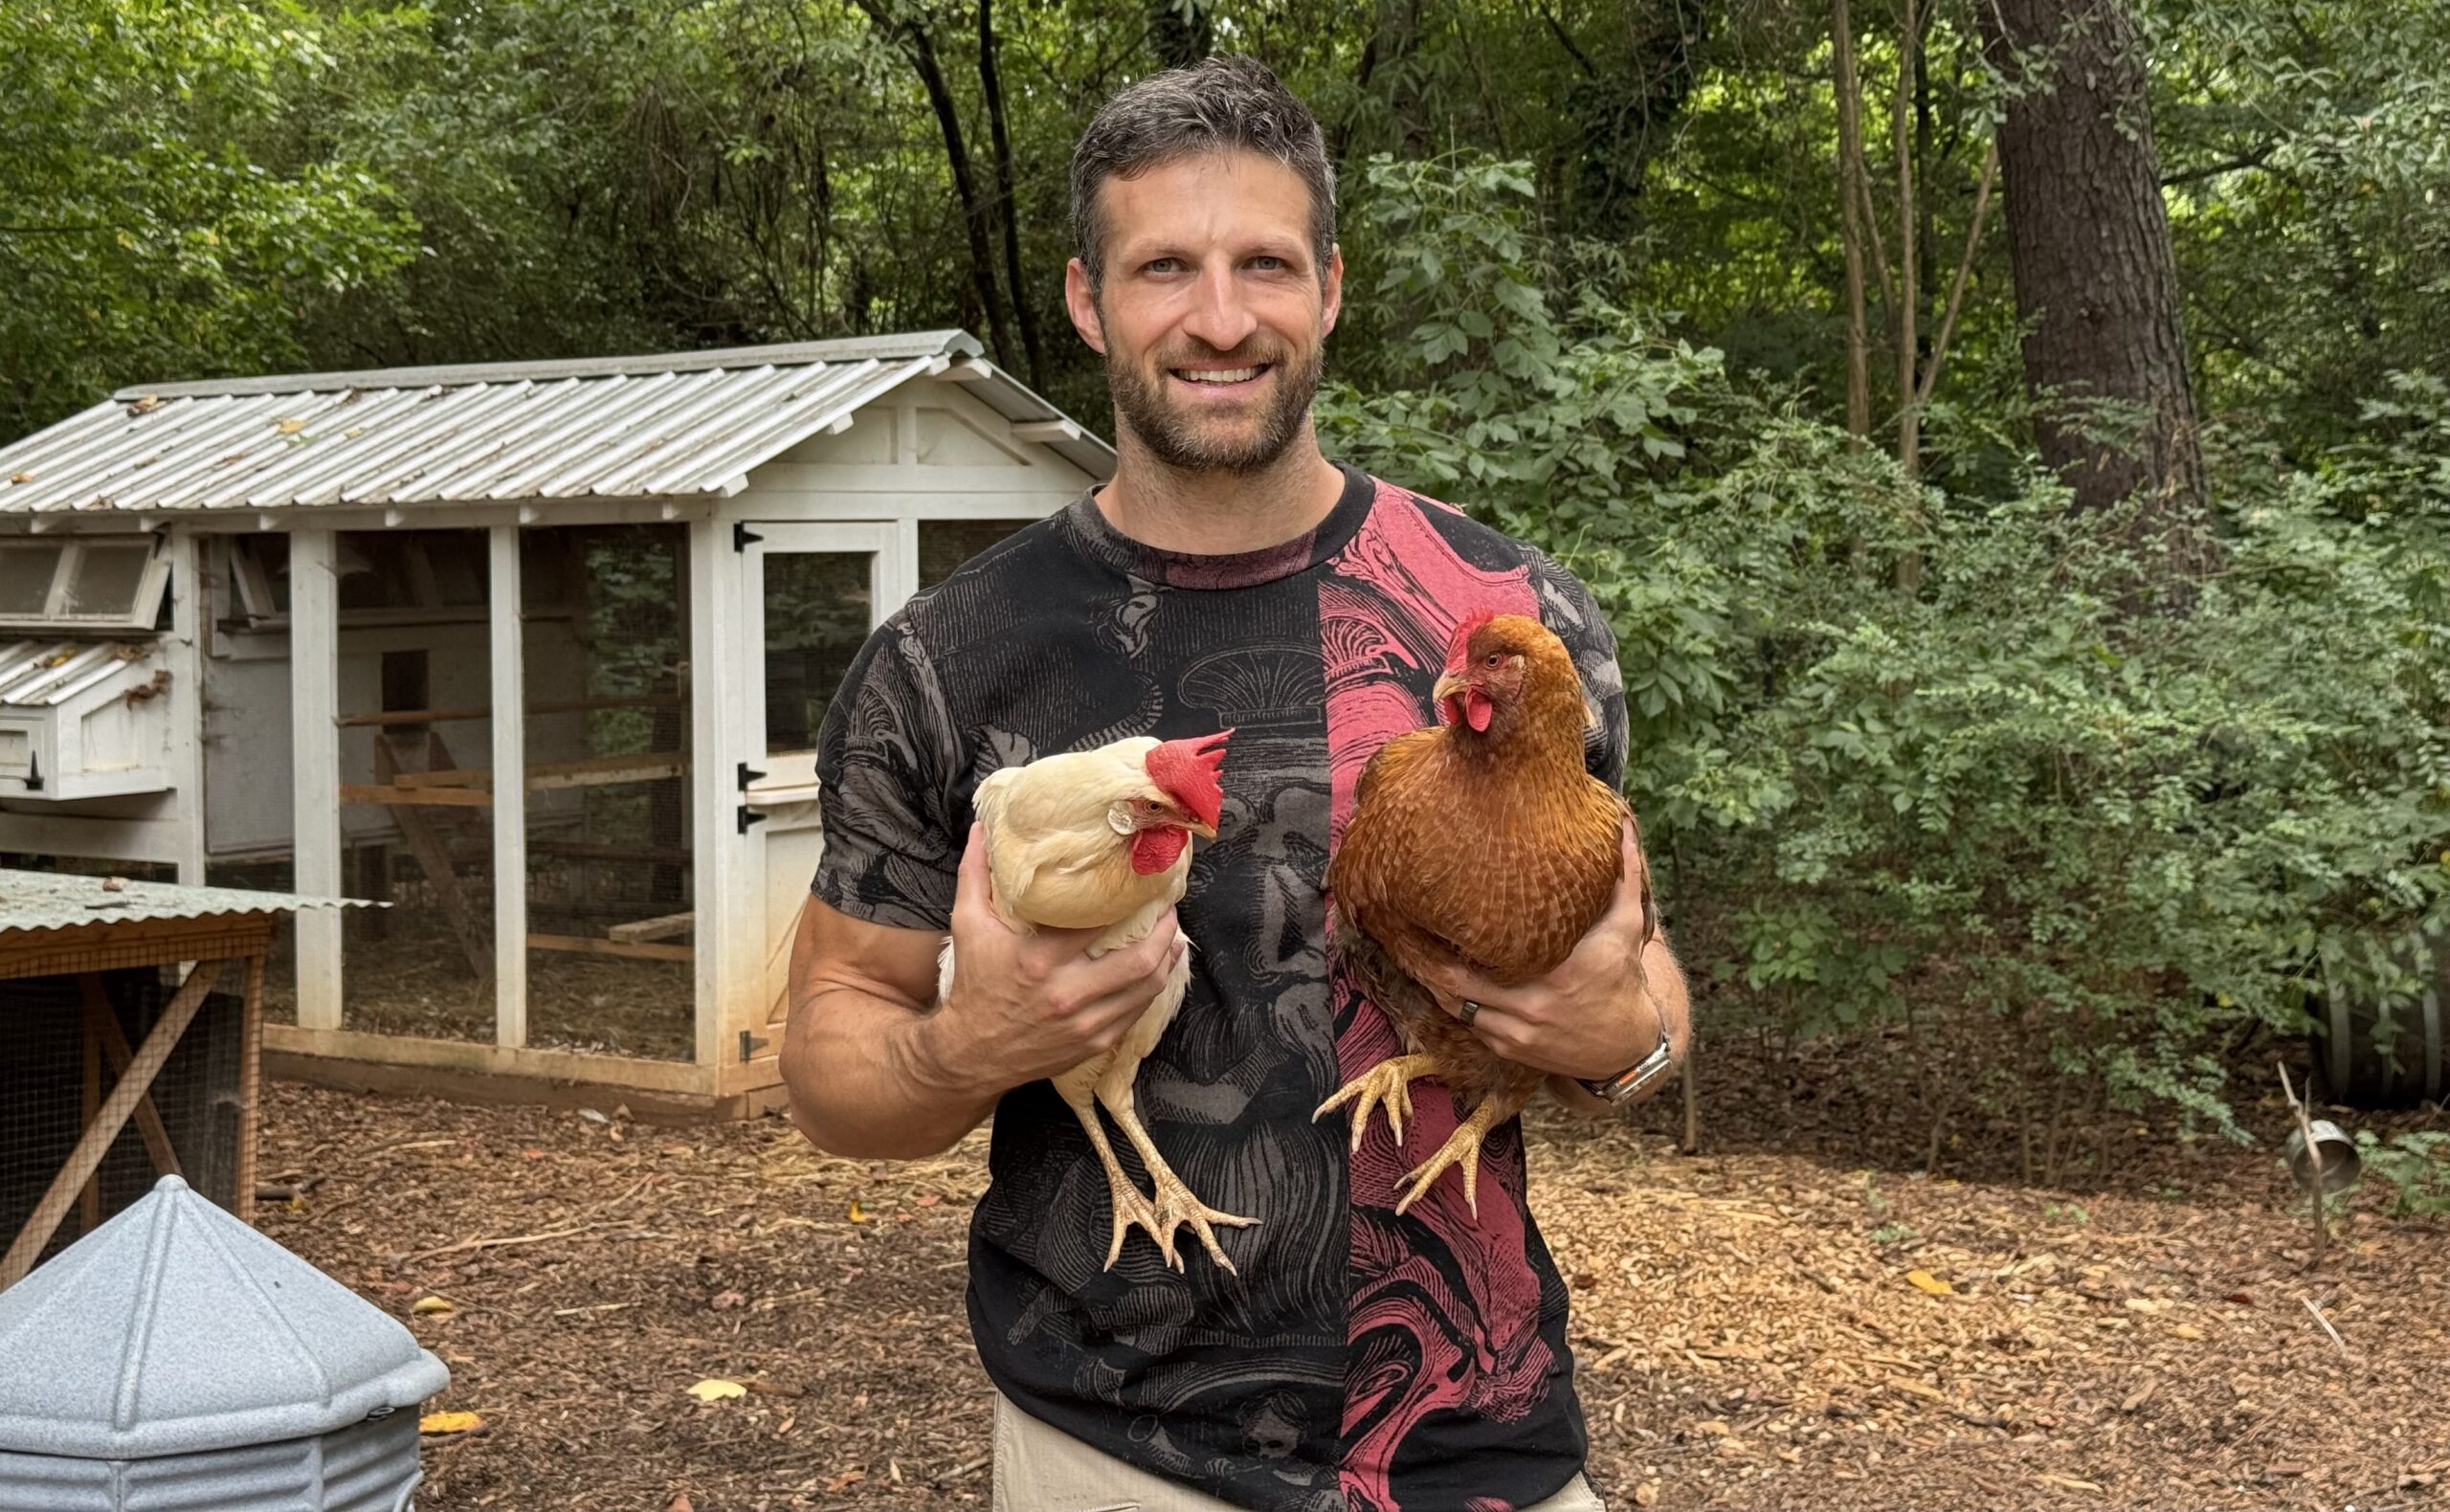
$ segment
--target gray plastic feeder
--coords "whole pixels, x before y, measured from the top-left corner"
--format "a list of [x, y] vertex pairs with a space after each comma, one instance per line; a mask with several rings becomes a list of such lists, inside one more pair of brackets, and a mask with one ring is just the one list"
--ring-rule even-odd
[[263, 1512], [405, 1512], [419, 1478], [417, 1405], [448, 1384], [448, 1369], [394, 1319], [167, 1175], [147, 1194], [0, 1296], [0, 1512], [146, 1512], [209, 1508]]

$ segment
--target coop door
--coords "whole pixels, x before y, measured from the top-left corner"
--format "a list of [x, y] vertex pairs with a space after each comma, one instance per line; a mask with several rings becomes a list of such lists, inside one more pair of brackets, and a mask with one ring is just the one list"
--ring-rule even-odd
[[748, 629], [761, 669], [760, 685], [749, 698], [754, 735], [742, 765], [742, 828], [762, 859], [765, 927], [764, 1004], [769, 1031], [741, 1059], [769, 1057], [778, 1046], [790, 949], [821, 847], [814, 763], [816, 736], [829, 706], [866, 635], [914, 591], [916, 567], [901, 525], [885, 522], [848, 523], [754, 523], [742, 528], [748, 568]]

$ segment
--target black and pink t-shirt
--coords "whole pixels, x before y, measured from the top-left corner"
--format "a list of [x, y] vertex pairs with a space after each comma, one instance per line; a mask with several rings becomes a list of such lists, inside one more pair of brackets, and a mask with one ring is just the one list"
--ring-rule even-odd
[[[1549, 558], [1440, 504], [1349, 470], [1340, 503], [1311, 535], [1263, 551], [1218, 557], [1158, 552], [1119, 534], [1088, 498], [1004, 541], [911, 602], [868, 640], [830, 709], [819, 741], [826, 846], [814, 891], [836, 910], [893, 926], [946, 928], [975, 785], [998, 767], [1141, 734], [1169, 739], [1231, 728], [1219, 837], [1198, 850], [1179, 917], [1195, 945], [1188, 997], [1137, 1080], [1139, 1116], [1191, 1190], [1213, 1207], [1262, 1221], [1219, 1234], [1240, 1276], [1214, 1267], [1187, 1232], [1179, 1275], [1137, 1229], [1108, 1272], [1108, 1184], [1079, 1123], [1044, 1079], [1007, 1093], [993, 1117], [990, 1184], [970, 1229], [969, 1310], [984, 1367], [1019, 1408], [1108, 1454], [1244, 1507], [1307, 1512], [1521, 1508], [1559, 1491], [1583, 1464], [1587, 1442], [1567, 1344], [1567, 1294], [1526, 1204], [1522, 1130], [1510, 1123], [1486, 1142], [1477, 1222], [1452, 1171], [1402, 1218], [1392, 1212], [1400, 1179], [1458, 1121], [1449, 1099], [1423, 1085], [1401, 1151], [1380, 1119], [1350, 1159], [1345, 1115], [1310, 1116], [1345, 1079], [1401, 1049], [1391, 1023], [1328, 970], [1322, 879], [1364, 765], [1389, 737], [1433, 721], [1429, 696], [1456, 624], [1486, 611], [1537, 614], [1568, 642], [1602, 717], [1589, 745], [1591, 769], [1615, 784], [1626, 757], [1624, 702], [1612, 634], [1584, 588]], [[1147, 1190], [1139, 1162], [1118, 1138], [1126, 1171]]]

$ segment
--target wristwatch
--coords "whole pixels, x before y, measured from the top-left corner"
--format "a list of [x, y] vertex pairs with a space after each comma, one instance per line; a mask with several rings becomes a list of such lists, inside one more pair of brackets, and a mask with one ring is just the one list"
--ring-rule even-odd
[[1631, 1067], [1610, 1078], [1592, 1079], [1573, 1078], [1588, 1092], [1613, 1105], [1620, 1106], [1631, 1101], [1668, 1071], [1674, 1059], [1670, 1040], [1662, 1021], [1659, 1043], [1651, 1053]]

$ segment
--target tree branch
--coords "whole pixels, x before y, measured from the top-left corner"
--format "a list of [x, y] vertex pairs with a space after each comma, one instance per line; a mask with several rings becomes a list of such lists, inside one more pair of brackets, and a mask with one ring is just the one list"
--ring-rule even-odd
[[1932, 352], [1915, 394], [1914, 403], [1918, 408], [1928, 401], [1948, 350], [1969, 283], [1971, 268], [1978, 250], [1993, 189], [1998, 169], [1998, 153], [1995, 137], [1987, 151], [1967, 240]]

